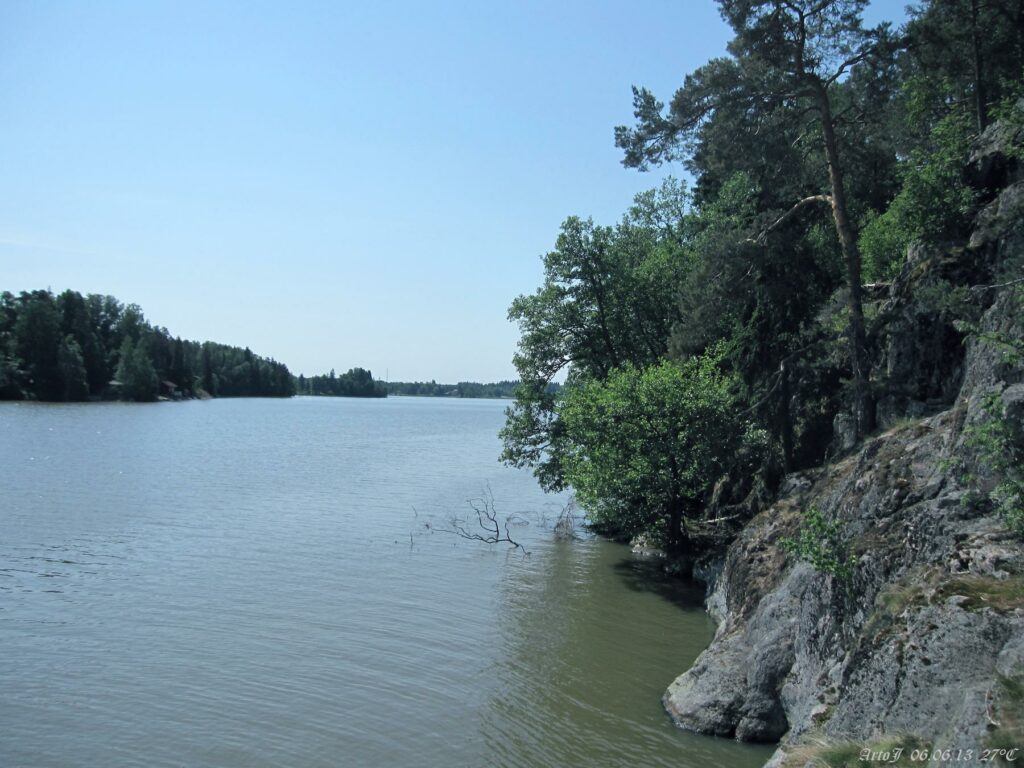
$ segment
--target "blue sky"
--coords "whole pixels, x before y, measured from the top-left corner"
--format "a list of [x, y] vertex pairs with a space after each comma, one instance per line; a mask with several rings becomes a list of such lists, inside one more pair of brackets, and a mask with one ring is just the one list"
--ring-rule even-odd
[[[149, 318], [181, 336], [249, 346], [306, 374], [360, 365], [393, 379], [484, 380], [510, 378], [517, 331], [505, 318], [510, 299], [539, 285], [542, 254], [552, 246], [561, 220], [574, 213], [612, 224], [637, 194], [674, 169], [642, 174], [621, 168], [612, 126], [632, 121], [630, 86], [636, 82], [668, 98], [686, 73], [723, 51], [729, 35], [711, 0], [623, 2], [305, 2], [289, 3], [127, 2], [3, 2], [0, 9], [0, 288], [15, 291], [44, 287], [106, 293], [141, 305]], [[871, 18], [901, 16], [902, 2], [874, 0]]]

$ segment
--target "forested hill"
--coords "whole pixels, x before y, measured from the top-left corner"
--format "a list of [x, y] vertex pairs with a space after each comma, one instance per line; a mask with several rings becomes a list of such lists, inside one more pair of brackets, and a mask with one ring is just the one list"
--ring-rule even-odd
[[56, 296], [47, 289], [17, 294], [0, 293], [0, 399], [62, 401], [109, 399], [151, 401], [161, 397], [175, 398], [205, 396], [222, 397], [255, 396], [289, 397], [294, 394], [293, 378], [285, 364], [254, 354], [251, 350], [208, 341], [199, 343], [171, 336], [168, 329], [150, 324], [136, 304], [123, 304], [114, 297], [67, 290]]

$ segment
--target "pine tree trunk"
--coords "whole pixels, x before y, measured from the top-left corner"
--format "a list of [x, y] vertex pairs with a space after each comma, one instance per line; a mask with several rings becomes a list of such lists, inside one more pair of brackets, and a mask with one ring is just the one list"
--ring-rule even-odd
[[816, 79], [814, 86], [824, 140], [824, 145], [830, 180], [833, 218], [844, 256], [849, 294], [848, 304], [850, 317], [849, 339], [854, 380], [854, 412], [858, 436], [862, 437], [874, 429], [874, 405], [870, 390], [870, 377], [862, 296], [861, 258], [857, 244], [856, 234], [848, 214], [843, 175], [829, 96], [824, 84]]
[[979, 30], [979, 0], [971, 0], [971, 32], [974, 74], [974, 90], [977, 124], [979, 133], [985, 130], [988, 124], [987, 105], [987, 94], [983, 74], [983, 63]]

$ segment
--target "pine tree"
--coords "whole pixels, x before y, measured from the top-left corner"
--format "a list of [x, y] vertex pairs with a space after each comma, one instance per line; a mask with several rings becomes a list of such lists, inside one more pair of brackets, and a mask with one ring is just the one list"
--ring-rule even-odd
[[68, 401], [77, 401], [85, 399], [88, 395], [87, 373], [81, 348], [73, 336], [69, 334], [63, 340], [58, 349], [57, 363], [63, 384], [63, 400]]

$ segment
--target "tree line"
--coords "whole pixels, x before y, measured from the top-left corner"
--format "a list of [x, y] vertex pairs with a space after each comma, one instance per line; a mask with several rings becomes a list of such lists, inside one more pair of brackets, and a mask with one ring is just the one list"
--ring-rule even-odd
[[[734, 531], [752, 509], [744, 500], [771, 493], [785, 472], [819, 464], [834, 447], [834, 425], [842, 420], [856, 441], [875, 430], [880, 401], [908, 383], [889, 380], [880, 365], [887, 331], [877, 298], [902, 267], [911, 243], [942, 249], [964, 241], [982, 201], [963, 173], [973, 140], [997, 118], [1020, 126], [1024, 64], [1024, 5], [1016, 0], [928, 0], [910, 8], [905, 25], [864, 25], [865, 0], [717, 0], [733, 34], [726, 53], [688, 74], [667, 104], [646, 88], [633, 88], [634, 123], [614, 129], [625, 167], [641, 170], [679, 160], [694, 178], [692, 188], [674, 179], [638, 196], [619, 222], [609, 227], [575, 215], [564, 220], [553, 250], [544, 256], [544, 281], [534, 293], [517, 297], [508, 312], [522, 334], [514, 360], [522, 381], [502, 432], [505, 462], [532, 468], [545, 489], [573, 488], [596, 528], [625, 537], [645, 533], [679, 554]], [[561, 391], [548, 388], [555, 376], [566, 376]], [[709, 519], [715, 508], [735, 511]]]
[[314, 396], [367, 397], [382, 398], [387, 396], [388, 391], [384, 383], [373, 378], [371, 371], [356, 366], [343, 374], [337, 375], [333, 368], [328, 374], [306, 377], [300, 373], [296, 380], [296, 394]]
[[[490, 383], [470, 382], [466, 381], [455, 384], [443, 384], [432, 380], [428, 382], [386, 382], [374, 379], [370, 370], [356, 367], [339, 376], [333, 368], [328, 374], [307, 377], [300, 374], [295, 380], [296, 394], [314, 396], [373, 397], [386, 397], [390, 395], [406, 396], [468, 398], [514, 398], [520, 382], [507, 380]], [[557, 383], [550, 383], [547, 388], [554, 393], [561, 386]]]
[[255, 396], [288, 397], [295, 393], [290, 371], [283, 363], [254, 354], [251, 350], [208, 341], [198, 342], [172, 337], [166, 328], [149, 324], [138, 305], [121, 303], [115, 297], [67, 290], [55, 296], [50, 290], [0, 294], [0, 399], [14, 400], [77, 401], [109, 399], [152, 401], [159, 398]]
[[[388, 394], [408, 396], [445, 397], [464, 398], [487, 398], [498, 399], [515, 397], [517, 391], [520, 384], [519, 380], [505, 380], [489, 383], [484, 383], [464, 381], [456, 384], [440, 384], [432, 380], [428, 382], [387, 382]], [[556, 383], [551, 383], [548, 388], [555, 392], [560, 385]]]

